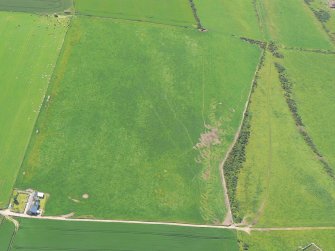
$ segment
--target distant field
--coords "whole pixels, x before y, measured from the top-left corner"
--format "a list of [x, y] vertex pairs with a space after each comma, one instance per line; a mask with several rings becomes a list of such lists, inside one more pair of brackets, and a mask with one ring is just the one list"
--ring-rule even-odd
[[[323, 250], [334, 250], [335, 244], [335, 230], [309, 230], [307, 231], [283, 231], [261, 232], [252, 232], [250, 236], [241, 232], [238, 233], [239, 240], [248, 245], [248, 251], [266, 251], [270, 250], [272, 251], [295, 250], [300, 250], [299, 247], [305, 247], [310, 244], [314, 243]], [[306, 249], [309, 250], [316, 250], [314, 249]]]
[[0, 217], [0, 250], [3, 251], [7, 251], [9, 245], [13, 235], [15, 229], [14, 228], [14, 224], [1, 216]]
[[40, 13], [51, 13], [60, 12], [62, 13], [63, 11], [72, 7], [72, 0], [0, 0], [0, 10], [5, 11], [25, 12]]
[[144, 21], [148, 21], [158, 23], [163, 23], [177, 25], [190, 26], [195, 25], [195, 20], [193, 16], [189, 0], [141, 0], [142, 1], [134, 0], [94, 0], [96, 1], [88, 0], [78, 0], [75, 2], [76, 12], [80, 14], [125, 19]]
[[317, 19], [323, 24], [325, 29], [329, 34], [334, 42], [335, 42], [335, 10], [329, 8], [329, 4], [327, 0], [312, 0], [310, 1], [305, 1], [305, 2], [310, 8], [314, 13]]
[[238, 187], [238, 199], [240, 203], [241, 216], [246, 218], [248, 222], [263, 226], [335, 226], [335, 217], [333, 213], [335, 209], [335, 182], [325, 173], [322, 165], [307, 145], [299, 133], [287, 105], [278, 79], [278, 75], [273, 65], [273, 59], [268, 53], [265, 65], [261, 72], [259, 83], [253, 96], [250, 111], [252, 115], [251, 126], [251, 133], [246, 152], [246, 161], [239, 176]]
[[[37, 126], [41, 132], [33, 138], [17, 184], [18, 188], [33, 187], [51, 194], [46, 209], [46, 214], [61, 214], [75, 212], [75, 216], [97, 217], [218, 223], [223, 220], [225, 213], [219, 170], [219, 164], [240, 120], [241, 114], [259, 57], [259, 49], [236, 39], [215, 34], [149, 24], [118, 22], [106, 19], [81, 17], [74, 19], [50, 93], [51, 98], [47, 108], [43, 110]], [[205, 128], [205, 123], [217, 129], [221, 144], [194, 150], [202, 133], [212, 131]], [[89, 199], [83, 199], [82, 195], [88, 193]]]
[[257, 14], [255, 10], [254, 11], [253, 1], [237, 0], [232, 1], [212, 0], [194, 0], [200, 17], [202, 22], [203, 26], [209, 30], [209, 32], [222, 33], [228, 35], [244, 36], [255, 39], [262, 39], [263, 37], [258, 21]]
[[300, 114], [305, 124], [307, 130], [320, 151], [330, 163], [334, 169], [335, 167], [335, 137], [333, 137], [335, 120], [335, 104], [334, 100], [335, 86], [335, 55], [328, 55], [313, 53], [308, 53], [289, 51], [285, 51], [285, 58], [284, 62], [290, 77], [294, 83], [293, 89]]
[[192, 228], [169, 226], [136, 225], [132, 224], [97, 223], [75, 222], [45, 221], [21, 219], [20, 222], [21, 229], [16, 236], [12, 251], [60, 250], [79, 250], [83, 251], [100, 250], [121, 250], [144, 251], [151, 250], [172, 251], [198, 251], [203, 250], [220, 251], [225, 250], [234, 251], [238, 251], [236, 236], [236, 232], [227, 230], [223, 230]]
[[259, 14], [264, 33], [266, 34], [267, 39], [273, 40], [288, 47], [310, 48], [327, 49], [333, 49], [334, 47], [326, 33], [322, 28], [322, 26], [314, 16], [312, 12], [304, 2], [303, 0], [294, 1], [290, 0], [256, 0]]
[[0, 147], [1, 151], [0, 162], [0, 207], [6, 207], [19, 169], [41, 104], [55, 63], [62, 44], [66, 28], [66, 22], [61, 23], [53, 18], [17, 13], [16, 14], [0, 12], [0, 28], [1, 32], [0, 49], [0, 60], [5, 63], [0, 64], [0, 108]]

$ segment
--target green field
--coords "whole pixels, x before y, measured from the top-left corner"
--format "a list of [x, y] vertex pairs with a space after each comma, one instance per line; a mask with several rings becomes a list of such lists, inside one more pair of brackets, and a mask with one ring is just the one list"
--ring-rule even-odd
[[[334, 250], [335, 244], [335, 230], [307, 230], [305, 231], [284, 231], [262, 232], [252, 232], [250, 236], [241, 232], [238, 233], [239, 240], [247, 246], [249, 251], [266, 251], [270, 250], [272, 251], [295, 250], [301, 250], [300, 247], [305, 247], [310, 244], [314, 243], [323, 250]], [[311, 249], [307, 249], [308, 251]]]
[[186, 26], [193, 26], [195, 22], [190, 5], [189, 0], [142, 0], [139, 4], [137, 0], [94, 0], [96, 1], [88, 0], [77, 0], [75, 3], [76, 13], [80, 15], [86, 15], [115, 18], [150, 22]]
[[20, 219], [20, 230], [16, 236], [12, 251], [61, 250], [79, 250], [83, 251], [100, 250], [120, 250], [145, 251], [149, 250], [174, 251], [196, 251], [204, 250], [219, 251], [226, 250], [233, 251], [238, 250], [236, 239], [236, 232], [228, 230], [211, 229], [201, 228], [190, 228], [170, 226], [139, 225], [133, 224], [107, 223], [67, 222], [55, 221], [47, 221]]
[[260, 19], [262, 29], [265, 35], [268, 40], [273, 40], [285, 46], [290, 47], [321, 49], [333, 49], [334, 47], [329, 38], [322, 28], [322, 26], [314, 16], [312, 12], [304, 2], [303, 0], [298, 0], [294, 1], [290, 0], [256, 0], [256, 4]]
[[313, 53], [306, 53], [290, 51], [286, 51], [284, 63], [287, 69], [288, 73], [294, 84], [293, 89], [294, 95], [297, 102], [298, 108], [306, 129], [317, 146], [328, 162], [335, 168], [335, 151], [334, 147], [335, 143], [335, 137], [331, 136], [334, 134], [335, 112], [334, 94], [335, 92], [335, 55], [329, 54], [329, 55]]
[[8, 206], [9, 198], [12, 192], [12, 188], [22, 161], [37, 116], [43, 99], [59, 52], [62, 45], [67, 23], [65, 19], [61, 21], [50, 17], [40, 17], [35, 15], [6, 13], [0, 12], [0, 29], [1, 33], [0, 48], [0, 59], [3, 63], [0, 66], [1, 75], [0, 76], [0, 106], [2, 107], [0, 111], [0, 147], [1, 151], [0, 164], [0, 208]]
[[207, 28], [209, 32], [216, 33], [222, 33], [228, 35], [242, 36], [251, 38], [256, 39], [261, 39], [263, 36], [260, 29], [258, 21], [257, 14], [254, 10], [253, 1], [237, 0], [232, 1], [212, 0], [208, 0], [204, 1], [200, 0], [194, 0], [200, 17], [203, 25]]
[[321, 23], [324, 29], [335, 43], [335, 12], [334, 10], [329, 8], [329, 6], [328, 1], [322, 0], [308, 0], [310, 1], [305, 1], [308, 5], [315, 15], [315, 16]]
[[0, 250], [3, 251], [7, 251], [7, 249], [10, 244], [12, 237], [14, 233], [14, 224], [1, 216], [0, 217]]
[[73, 3], [72, 0], [0, 0], [0, 10], [3, 11], [25, 12], [34, 13], [50, 13], [52, 14], [56, 12], [63, 13], [63, 11], [72, 8]]
[[272, 57], [268, 52], [265, 65], [262, 69], [258, 86], [253, 96], [250, 111], [252, 117], [251, 122], [251, 133], [246, 152], [246, 160], [239, 176], [238, 187], [238, 200], [240, 204], [241, 217], [249, 222], [262, 226], [326, 226], [335, 224], [335, 217], [333, 213], [335, 209], [335, 182], [324, 171], [322, 164], [316, 157], [299, 133], [285, 100]]
[[[32, 187], [50, 193], [46, 214], [60, 214], [74, 212], [76, 216], [178, 221], [219, 223], [224, 219], [225, 211], [218, 168], [226, 147], [230, 142], [240, 120], [241, 113], [259, 57], [259, 49], [234, 38], [171, 27], [164, 27], [146, 23], [132, 23], [107, 19], [79, 17], [73, 20], [50, 93], [51, 100], [47, 108], [43, 110], [37, 126], [41, 133], [34, 136], [17, 183], [18, 188]], [[213, 129], [205, 129], [205, 124], [216, 130], [221, 144], [194, 149], [201, 135]], [[89, 194], [89, 199], [83, 199], [82, 194]]]

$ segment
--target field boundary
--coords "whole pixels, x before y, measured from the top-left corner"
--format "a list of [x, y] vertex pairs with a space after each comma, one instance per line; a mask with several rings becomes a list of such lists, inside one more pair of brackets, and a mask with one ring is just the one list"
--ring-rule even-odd
[[90, 18], [94, 18], [110, 20], [120, 21], [136, 23], [145, 23], [157, 25], [161, 26], [172, 27], [187, 29], [193, 30], [195, 29], [191, 26], [183, 25], [172, 24], [152, 21], [140, 19], [123, 18], [117, 17], [105, 16], [89, 14], [79, 13], [81, 12], [76, 12], [74, 16], [76, 16], [81, 17], [79, 16]]
[[198, 12], [194, 2], [194, 0], [188, 0], [195, 20], [196, 21], [197, 29], [201, 31], [207, 31], [203, 26], [201, 22], [201, 20], [198, 14]]

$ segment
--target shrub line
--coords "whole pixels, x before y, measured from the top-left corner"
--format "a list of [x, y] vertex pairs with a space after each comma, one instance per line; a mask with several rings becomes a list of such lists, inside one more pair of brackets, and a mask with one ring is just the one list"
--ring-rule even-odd
[[197, 29], [199, 29], [201, 31], [207, 31], [203, 26], [200, 19], [199, 15], [198, 15], [196, 7], [193, 0], [189, 0], [190, 5], [195, 19], [197, 25]]
[[236, 193], [238, 178], [242, 166], [246, 159], [245, 154], [250, 134], [251, 123], [250, 125], [252, 116], [249, 112], [250, 102], [251, 104], [251, 98], [257, 86], [260, 71], [264, 65], [265, 56], [266, 48], [266, 43], [251, 39], [241, 38], [243, 40], [253, 44], [257, 44], [261, 48], [263, 49], [261, 57], [255, 73], [250, 92], [246, 105], [241, 124], [240, 128], [237, 134], [237, 139], [235, 143], [227, 154], [227, 158], [223, 164], [223, 170], [225, 179], [227, 186], [227, 191], [230, 204], [230, 209], [234, 222], [241, 222], [242, 218], [239, 212], [239, 204], [236, 198]]
[[294, 120], [299, 132], [307, 144], [317, 157], [323, 165], [324, 169], [329, 176], [335, 181], [335, 174], [333, 169], [330, 165], [325, 159], [322, 154], [318, 149], [311, 137], [306, 130], [303, 122], [301, 117], [298, 112], [297, 104], [293, 97], [292, 84], [287, 75], [285, 67], [279, 63], [275, 62], [275, 67], [279, 75], [279, 79], [281, 84], [281, 86], [284, 91], [284, 95], [288, 106], [294, 119]]

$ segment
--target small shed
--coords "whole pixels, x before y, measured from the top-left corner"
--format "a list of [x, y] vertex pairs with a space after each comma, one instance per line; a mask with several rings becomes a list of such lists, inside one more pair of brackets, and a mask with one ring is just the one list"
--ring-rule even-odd
[[43, 192], [37, 192], [37, 197], [41, 199], [45, 198], [43, 197], [45, 196]]
[[331, 8], [335, 8], [335, 0], [330, 0], [329, 3], [329, 7]]

